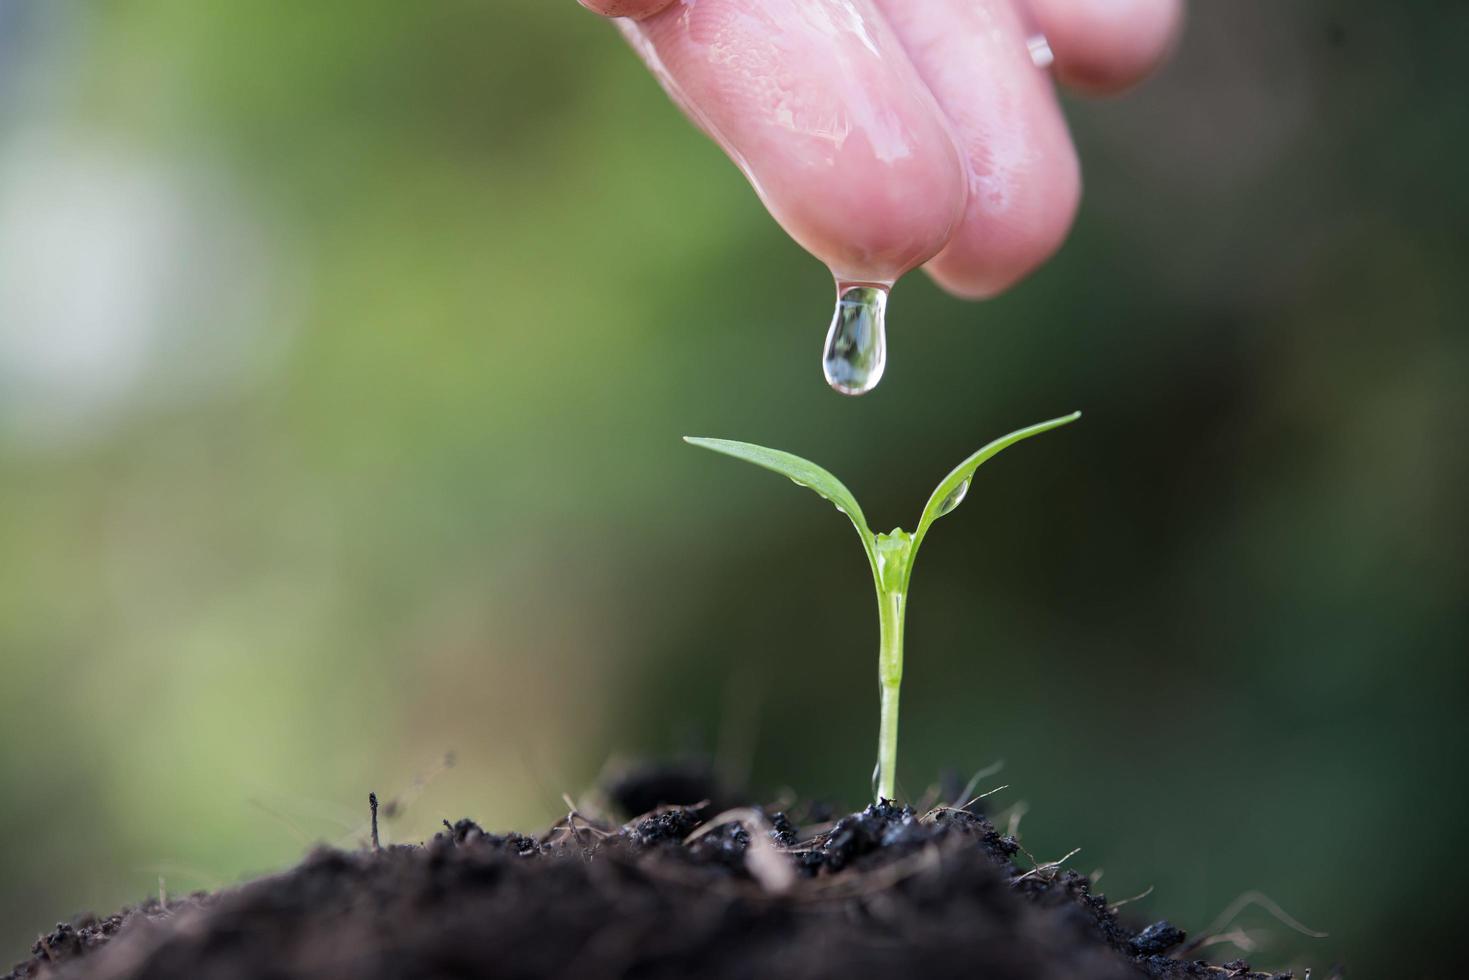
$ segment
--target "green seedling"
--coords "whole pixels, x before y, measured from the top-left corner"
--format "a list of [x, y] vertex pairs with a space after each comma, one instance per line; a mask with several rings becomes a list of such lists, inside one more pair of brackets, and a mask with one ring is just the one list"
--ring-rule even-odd
[[913, 564], [920, 545], [934, 521], [952, 512], [964, 500], [976, 469], [1001, 451], [1025, 439], [1077, 420], [1081, 413], [1075, 413], [1020, 429], [985, 445], [949, 473], [928, 498], [914, 533], [897, 528], [887, 533], [873, 534], [858, 503], [848, 489], [830, 472], [798, 456], [752, 444], [713, 438], [685, 437], [686, 442], [756, 464], [780, 474], [824, 497], [849, 518], [858, 532], [871, 567], [878, 601], [880, 636], [879, 663], [880, 702], [879, 752], [874, 787], [878, 799], [892, 799], [895, 794], [899, 697], [903, 663], [903, 631]]

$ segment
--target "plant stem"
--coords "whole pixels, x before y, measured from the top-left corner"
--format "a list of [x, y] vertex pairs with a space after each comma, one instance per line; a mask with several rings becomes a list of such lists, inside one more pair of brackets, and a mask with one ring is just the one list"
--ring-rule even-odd
[[893, 799], [895, 794], [898, 732], [899, 690], [902, 675], [904, 618], [906, 609], [906, 591], [884, 591], [879, 592], [879, 611], [881, 638], [879, 665], [879, 677], [881, 697], [878, 768], [875, 791], [879, 799]]

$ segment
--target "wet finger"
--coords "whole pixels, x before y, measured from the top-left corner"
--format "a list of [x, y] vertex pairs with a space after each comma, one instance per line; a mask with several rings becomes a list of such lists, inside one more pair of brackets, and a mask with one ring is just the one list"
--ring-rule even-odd
[[941, 111], [872, 0], [702, 0], [681, 2], [644, 21], [618, 23], [669, 92], [741, 167], [774, 217], [797, 242], [828, 264], [839, 278], [851, 281], [888, 281], [930, 258], [943, 247], [964, 211], [966, 185], [960, 155]]
[[1081, 191], [1077, 157], [1048, 75], [1036, 66], [1028, 49], [1025, 24], [1011, 0], [878, 0], [881, 8], [947, 117], [963, 152], [969, 187], [965, 215], [946, 248], [925, 267], [941, 286], [970, 299], [990, 296], [1013, 284], [1050, 256], [1063, 241], [1072, 223]]

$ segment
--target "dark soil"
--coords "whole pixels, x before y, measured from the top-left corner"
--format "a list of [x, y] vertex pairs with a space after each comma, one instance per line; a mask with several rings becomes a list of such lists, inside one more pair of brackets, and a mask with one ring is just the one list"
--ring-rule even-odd
[[977, 811], [940, 807], [921, 814], [885, 801], [832, 822], [816, 811], [792, 817], [751, 806], [723, 816], [714, 804], [677, 805], [714, 795], [697, 774], [651, 770], [625, 779], [609, 794], [639, 816], [619, 826], [573, 814], [539, 837], [491, 834], [463, 819], [420, 846], [315, 851], [293, 870], [239, 887], [56, 926], [4, 980], [33, 977], [174, 980], [507, 977], [763, 978], [980, 977], [989, 980], [1266, 979], [1240, 961], [1215, 966], [1193, 958], [1185, 933], [1162, 921], [1138, 929], [1121, 921], [1083, 875], [1033, 861]]

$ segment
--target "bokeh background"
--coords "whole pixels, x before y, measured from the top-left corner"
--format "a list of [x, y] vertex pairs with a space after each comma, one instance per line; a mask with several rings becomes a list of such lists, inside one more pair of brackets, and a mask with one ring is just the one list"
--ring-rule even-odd
[[1469, 564], [1466, 554], [1466, 104], [1459, 76], [1469, 7], [1313, 0], [1200, 2], [1174, 65], [1126, 100], [1069, 103], [1088, 186], [1075, 234], [1053, 263], [1004, 299], [965, 305], [913, 275], [894, 292], [888, 379], [870, 398], [841, 400], [822, 385], [816, 359], [832, 301], [825, 269], [782, 236], [733, 168], [683, 121], [609, 27], [564, 0], [193, 3], [0, 0], [0, 961], [18, 960], [38, 931], [76, 911], [228, 882], [292, 863], [311, 840], [353, 841], [363, 831], [367, 790], [413, 799], [387, 829], [398, 840], [428, 836], [443, 816], [529, 830], [556, 816], [613, 757], [708, 752], [759, 790], [863, 800], [876, 739], [875, 610], [858, 541], [828, 505], [767, 474], [682, 446], [685, 432], [748, 439], [809, 455], [847, 480], [876, 526], [910, 525], [934, 482], [977, 445], [1012, 428], [1080, 407], [1084, 421], [998, 458], [924, 547], [911, 601], [900, 779], [911, 798], [941, 774], [1006, 761], [995, 809], [1029, 806], [1020, 829], [1033, 853], [1104, 871], [1102, 890], [1195, 931], [1252, 888], [1331, 938], [1313, 941], [1247, 911], [1254, 961], [1275, 967], [1350, 964], [1353, 976], [1439, 976], [1458, 903], [1445, 879], [1462, 855]]

